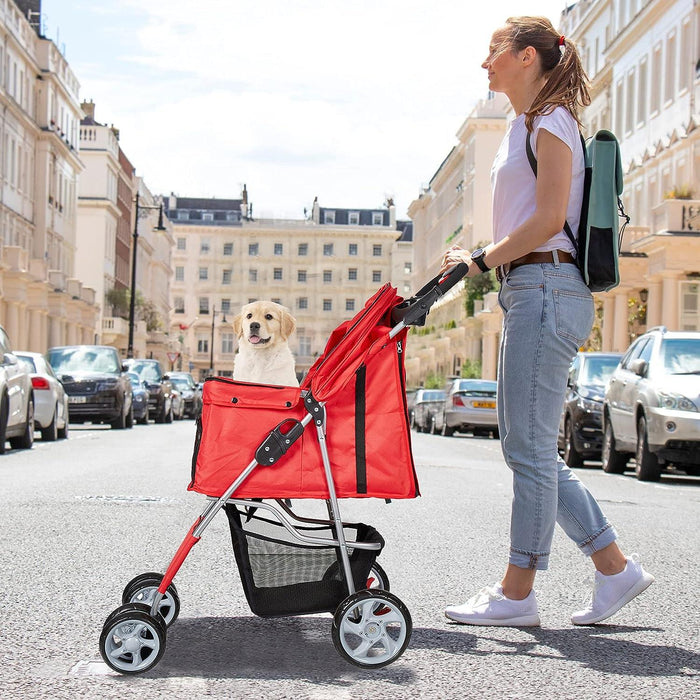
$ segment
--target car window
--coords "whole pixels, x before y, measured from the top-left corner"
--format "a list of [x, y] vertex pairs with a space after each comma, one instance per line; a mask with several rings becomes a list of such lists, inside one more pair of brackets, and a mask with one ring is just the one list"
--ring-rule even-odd
[[584, 362], [580, 380], [582, 384], [593, 385], [605, 385], [619, 363], [619, 358], [615, 357], [597, 356], [588, 356]]
[[661, 351], [662, 364], [664, 371], [673, 374], [700, 374], [700, 338], [667, 338], [662, 341]]
[[155, 382], [160, 382], [162, 378], [162, 374], [159, 365], [154, 362], [140, 361], [142, 362], [136, 361], [131, 365], [130, 369], [138, 374], [144, 380]]
[[445, 398], [445, 392], [438, 390], [433, 390], [429, 391], [425, 391], [423, 394], [422, 399], [424, 401], [433, 401], [440, 400]]
[[89, 371], [113, 374], [119, 374], [121, 370], [118, 356], [115, 350], [110, 348], [86, 347], [79, 347], [54, 348], [49, 351], [49, 361], [55, 372], [63, 374], [74, 372]]
[[17, 357], [21, 366], [29, 373], [36, 373], [37, 371], [33, 358], [27, 356], [16, 354]]
[[177, 377], [171, 377], [171, 383], [178, 389], [183, 390], [187, 390], [192, 388], [189, 382], [185, 378]]
[[649, 342], [645, 343], [642, 347], [638, 355], [638, 358], [644, 360], [648, 363], [650, 361], [654, 345], [653, 341], [650, 338]]
[[643, 347], [651, 339], [643, 337], [633, 343], [625, 354], [620, 364], [621, 368], [627, 369], [630, 363], [631, 362], [638, 357]]
[[3, 354], [6, 353], [11, 353], [11, 346], [7, 335], [4, 329], [0, 328], [0, 350]]

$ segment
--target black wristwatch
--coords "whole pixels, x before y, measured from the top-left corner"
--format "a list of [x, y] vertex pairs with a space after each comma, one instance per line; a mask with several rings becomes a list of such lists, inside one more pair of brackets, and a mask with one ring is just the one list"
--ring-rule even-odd
[[486, 253], [485, 249], [481, 248], [476, 248], [471, 254], [471, 259], [479, 268], [483, 272], [488, 272], [490, 269], [486, 264], [484, 260]]

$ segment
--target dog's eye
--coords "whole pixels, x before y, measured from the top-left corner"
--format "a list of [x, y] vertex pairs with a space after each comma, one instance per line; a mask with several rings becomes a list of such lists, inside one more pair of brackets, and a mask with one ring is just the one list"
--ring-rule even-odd
[[265, 317], [266, 320], [273, 320], [273, 315], [271, 314], [266, 314]]
[[252, 317], [252, 313], [248, 313], [246, 316], [247, 319], [251, 319]]

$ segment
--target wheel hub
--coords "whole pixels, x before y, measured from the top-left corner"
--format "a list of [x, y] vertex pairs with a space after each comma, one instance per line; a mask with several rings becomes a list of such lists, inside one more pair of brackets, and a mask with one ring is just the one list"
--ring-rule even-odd
[[366, 623], [363, 634], [365, 638], [372, 640], [377, 639], [382, 635], [382, 624], [377, 622], [371, 622], [367, 624]]
[[124, 641], [123, 645], [125, 652], [136, 653], [141, 647], [141, 643], [137, 636], [132, 636]]

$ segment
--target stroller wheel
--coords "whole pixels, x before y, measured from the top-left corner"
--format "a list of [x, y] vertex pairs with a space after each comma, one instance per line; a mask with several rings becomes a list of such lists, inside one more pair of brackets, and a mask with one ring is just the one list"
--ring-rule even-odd
[[380, 565], [375, 562], [372, 566], [368, 575], [367, 582], [367, 589], [380, 589], [388, 592], [390, 589], [389, 579], [386, 573]]
[[384, 590], [361, 590], [347, 597], [335, 611], [332, 629], [333, 642], [339, 654], [352, 664], [365, 668], [380, 668], [393, 662], [404, 652], [410, 640], [412, 629], [412, 621], [408, 608], [394, 595]]
[[151, 617], [148, 605], [137, 603], [129, 603], [118, 608], [110, 614], [104, 623], [99, 643], [101, 656], [107, 665], [114, 670], [124, 674], [135, 674], [144, 672], [154, 667], [160, 660], [165, 650], [166, 627], [162, 619]]
[[[138, 575], [126, 585], [122, 595], [122, 603], [141, 603], [151, 607], [154, 596], [163, 578], [162, 574], [150, 572]], [[159, 604], [158, 611], [164, 619], [166, 626], [173, 624], [179, 615], [180, 603], [178, 594], [175, 585], [171, 583]]]

